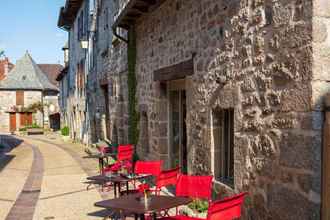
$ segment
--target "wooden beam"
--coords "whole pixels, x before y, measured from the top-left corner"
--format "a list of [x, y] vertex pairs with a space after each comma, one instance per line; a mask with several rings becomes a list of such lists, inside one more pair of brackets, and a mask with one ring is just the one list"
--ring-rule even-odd
[[177, 64], [159, 69], [154, 71], [154, 81], [167, 81], [181, 79], [185, 78], [187, 76], [193, 75], [194, 73], [194, 64], [193, 59], [191, 59]]

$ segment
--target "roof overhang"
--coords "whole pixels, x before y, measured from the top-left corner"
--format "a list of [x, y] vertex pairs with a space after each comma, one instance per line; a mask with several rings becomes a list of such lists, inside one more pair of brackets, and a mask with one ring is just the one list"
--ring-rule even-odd
[[164, 2], [167, 0], [129, 0], [128, 2], [123, 9], [119, 11], [118, 15], [115, 17], [115, 21], [112, 27], [115, 29], [118, 27], [125, 28], [123, 29], [128, 29], [131, 25], [131, 24], [135, 23], [136, 19], [137, 19], [143, 15], [151, 12]]
[[66, 3], [64, 7], [61, 7], [58, 20], [58, 27], [66, 29], [70, 29], [82, 4], [85, 1], [83, 0], [66, 0]]

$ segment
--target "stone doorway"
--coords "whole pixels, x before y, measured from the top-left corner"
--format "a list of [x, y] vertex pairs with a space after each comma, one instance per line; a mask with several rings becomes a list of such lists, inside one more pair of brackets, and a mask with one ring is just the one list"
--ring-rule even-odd
[[171, 168], [175, 167], [180, 166], [183, 173], [187, 173], [187, 133], [186, 118], [187, 112], [186, 97], [186, 92], [184, 84], [184, 80], [183, 82], [176, 82], [170, 83], [169, 90], [169, 110], [170, 108], [169, 115], [170, 113], [169, 122], [170, 133], [169, 140], [169, 160]]
[[10, 132], [15, 132], [17, 128], [16, 125], [16, 113], [10, 112], [9, 115], [9, 128]]

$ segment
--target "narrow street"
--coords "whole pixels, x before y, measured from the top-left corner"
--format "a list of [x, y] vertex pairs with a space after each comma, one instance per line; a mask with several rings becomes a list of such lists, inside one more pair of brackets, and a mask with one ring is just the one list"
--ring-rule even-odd
[[[92, 205], [97, 201], [103, 200], [101, 195], [97, 189], [93, 188], [87, 191], [84, 182], [87, 175], [92, 174], [97, 172], [97, 161], [90, 159], [82, 159], [84, 154], [82, 145], [65, 143], [55, 135], [52, 136], [38, 136], [19, 138], [25, 141], [5, 155], [1, 155], [0, 164], [0, 219], [33, 219], [53, 219], [95, 219], [85, 215], [98, 209]], [[102, 196], [106, 199], [106, 194]]]

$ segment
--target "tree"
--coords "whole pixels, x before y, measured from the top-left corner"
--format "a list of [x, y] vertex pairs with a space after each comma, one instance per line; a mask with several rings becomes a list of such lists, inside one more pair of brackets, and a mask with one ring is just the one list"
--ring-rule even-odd
[[1, 49], [0, 50], [0, 57], [6, 56], [5, 55], [5, 51]]

